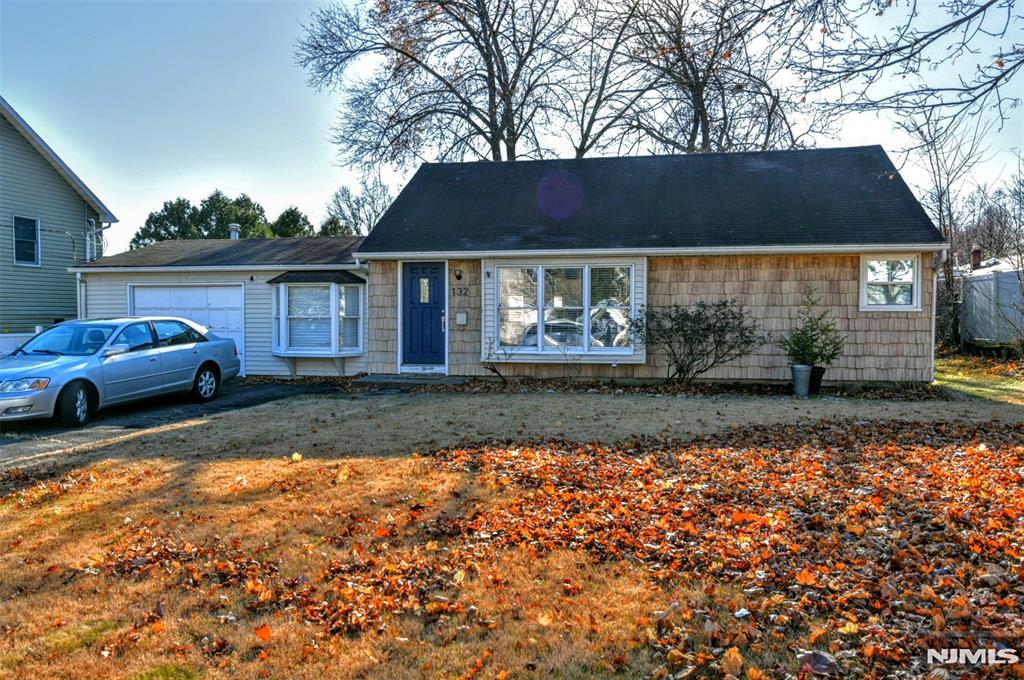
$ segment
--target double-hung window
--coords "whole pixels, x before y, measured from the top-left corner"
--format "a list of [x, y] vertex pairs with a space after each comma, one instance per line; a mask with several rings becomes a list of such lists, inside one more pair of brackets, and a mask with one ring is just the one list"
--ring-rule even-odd
[[40, 221], [36, 219], [14, 216], [13, 220], [14, 242], [14, 263], [21, 265], [37, 266], [41, 263], [40, 250]]
[[319, 283], [290, 283], [278, 284], [274, 300], [274, 348], [276, 353], [297, 356], [334, 356], [361, 353], [363, 340], [363, 296], [364, 286], [353, 284]]
[[886, 255], [882, 256], [866, 255], [861, 258], [861, 278], [860, 307], [862, 311], [917, 311], [921, 309], [921, 276], [919, 255]]
[[501, 353], [519, 354], [524, 353], [633, 353], [633, 339], [628, 323], [633, 314], [633, 265], [538, 265], [534, 266], [496, 266], [497, 317], [496, 322], [497, 350]]

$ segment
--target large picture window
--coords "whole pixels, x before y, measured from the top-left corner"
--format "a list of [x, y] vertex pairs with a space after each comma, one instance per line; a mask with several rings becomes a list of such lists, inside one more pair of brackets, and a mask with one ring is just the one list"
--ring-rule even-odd
[[363, 325], [362, 307], [363, 285], [307, 283], [297, 284], [277, 284], [274, 299], [274, 348], [276, 353], [297, 356], [332, 356], [361, 353], [362, 349]]
[[861, 309], [865, 311], [912, 311], [920, 309], [920, 258], [916, 255], [898, 256], [862, 256], [861, 289]]
[[497, 266], [497, 344], [500, 351], [515, 353], [602, 353], [632, 353], [633, 339], [629, 329], [629, 320], [633, 313], [633, 267], [629, 265], [583, 265], [573, 266], [554, 265], [550, 266]]

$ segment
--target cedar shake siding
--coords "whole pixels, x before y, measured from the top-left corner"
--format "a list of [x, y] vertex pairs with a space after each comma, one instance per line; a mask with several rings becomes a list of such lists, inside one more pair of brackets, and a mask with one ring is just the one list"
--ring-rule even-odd
[[[844, 353], [826, 374], [829, 381], [844, 382], [896, 381], [931, 381], [933, 372], [932, 311], [934, 287], [934, 252], [920, 254], [921, 311], [860, 311], [861, 255], [791, 255], [656, 257], [641, 258], [635, 269], [638, 302], [654, 307], [734, 298], [744, 305], [773, 339], [752, 354], [703, 374], [702, 379], [736, 381], [789, 380], [789, 362], [778, 346], [778, 339], [794, 327], [807, 288], [813, 289], [845, 335]], [[491, 330], [480, 327], [485, 314], [493, 319], [493, 281], [481, 275], [490, 263], [504, 264], [500, 261], [449, 260], [449, 311], [448, 322], [449, 375], [487, 375], [482, 359], [485, 336]], [[380, 260], [370, 263], [368, 325], [368, 368], [371, 373], [395, 373], [398, 369], [397, 262]], [[590, 356], [571, 366], [559, 355], [542, 364], [527, 357], [501, 363], [503, 374], [522, 377], [663, 378], [668, 374], [664, 357], [649, 351], [645, 356], [622, 358], [617, 365], [588, 363]], [[467, 323], [461, 327], [455, 323], [457, 311], [466, 311]], [[450, 293], [455, 284], [468, 290], [456, 297]], [[458, 268], [464, 273], [457, 283], [452, 274]], [[537, 258], [538, 265], [554, 262]]]
[[397, 287], [398, 263], [393, 261], [378, 261], [369, 264], [368, 281], [367, 355], [370, 373], [398, 373], [398, 292]]

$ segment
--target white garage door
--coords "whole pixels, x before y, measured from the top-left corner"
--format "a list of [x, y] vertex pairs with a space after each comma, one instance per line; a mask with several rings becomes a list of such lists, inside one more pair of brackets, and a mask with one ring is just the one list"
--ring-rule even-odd
[[242, 285], [184, 285], [164, 286], [133, 285], [131, 297], [132, 305], [131, 314], [142, 316], [172, 316], [186, 318], [206, 327], [216, 335], [234, 340], [241, 360], [244, 374], [244, 297]]

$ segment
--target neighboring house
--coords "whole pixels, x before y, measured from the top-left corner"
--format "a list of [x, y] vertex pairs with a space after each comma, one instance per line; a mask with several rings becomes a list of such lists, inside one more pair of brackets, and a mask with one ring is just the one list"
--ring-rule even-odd
[[152, 246], [107, 257], [76, 269], [83, 277], [80, 303], [86, 316], [167, 315], [188, 318], [209, 328], [216, 334], [234, 339], [241, 357], [243, 374], [272, 375], [354, 375], [367, 370], [365, 351], [365, 275], [351, 255], [362, 239], [357, 237], [311, 238], [181, 240], [160, 242]]
[[[196, 242], [171, 242], [102, 260], [84, 268], [90, 315], [138, 312], [139, 287], [156, 286], [170, 300], [177, 289], [230, 281], [243, 287], [248, 373], [282, 373], [277, 357], [289, 357], [296, 374], [320, 373], [331, 367], [306, 361], [312, 350], [345, 357], [337, 372], [485, 375], [485, 364], [501, 364], [506, 375], [665, 378], [666, 360], [635, 342], [625, 324], [643, 308], [736, 297], [774, 338], [751, 355], [712, 370], [706, 378], [736, 380], [784, 380], [789, 364], [776, 340], [794, 326], [806, 289], [814, 290], [846, 336], [844, 354], [828, 374], [834, 381], [927, 380], [932, 379], [935, 265], [946, 245], [880, 146], [800, 151], [423, 165], [364, 242], [332, 255], [328, 239], [279, 240], [281, 264], [271, 273], [231, 256], [232, 273], [189, 267]], [[366, 284], [328, 279], [328, 270], [366, 278]], [[359, 328], [360, 345], [348, 342], [351, 328]], [[251, 240], [223, 245], [240, 253]], [[361, 300], [356, 322], [349, 319], [356, 299]]]
[[76, 304], [76, 277], [69, 270], [101, 255], [102, 231], [116, 220], [113, 214], [7, 102], [0, 96], [0, 333], [29, 333], [38, 325], [46, 325], [80, 315]]

